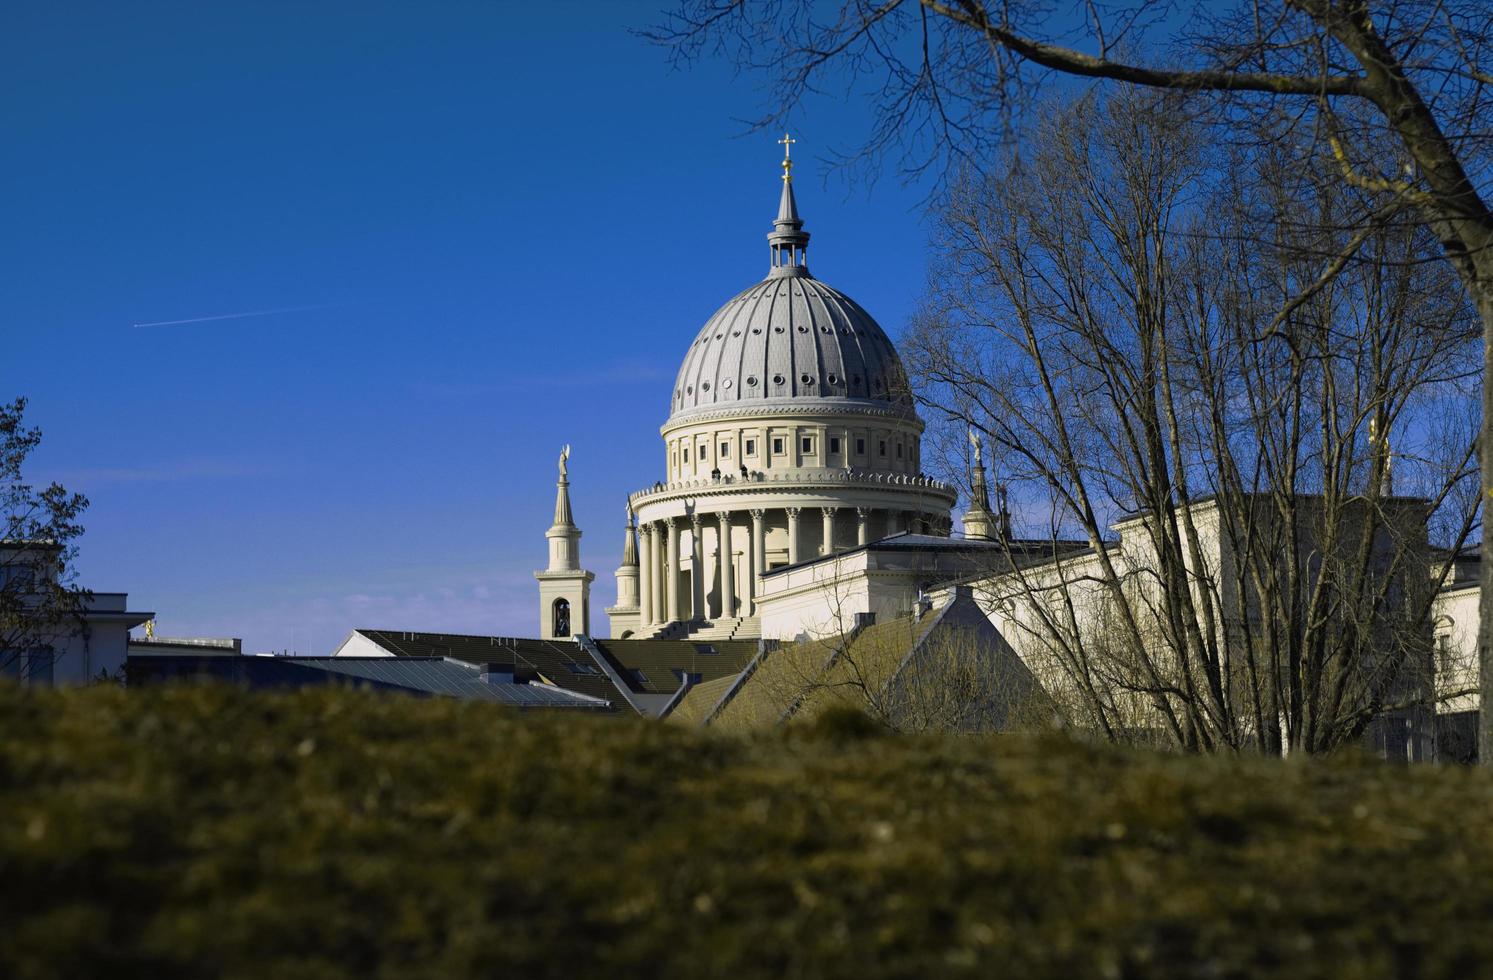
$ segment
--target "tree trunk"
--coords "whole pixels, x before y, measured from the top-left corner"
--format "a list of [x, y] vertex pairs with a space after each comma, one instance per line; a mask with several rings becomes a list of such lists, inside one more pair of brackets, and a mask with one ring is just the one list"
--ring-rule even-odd
[[1493, 277], [1480, 279], [1472, 293], [1483, 326], [1484, 346], [1484, 364], [1482, 398], [1481, 477], [1483, 516], [1479, 579], [1479, 631], [1478, 636], [1479, 696], [1478, 762], [1482, 765], [1493, 765], [1493, 600], [1493, 522], [1488, 521], [1489, 501], [1493, 499], [1493, 438], [1490, 434], [1490, 423], [1493, 419]]

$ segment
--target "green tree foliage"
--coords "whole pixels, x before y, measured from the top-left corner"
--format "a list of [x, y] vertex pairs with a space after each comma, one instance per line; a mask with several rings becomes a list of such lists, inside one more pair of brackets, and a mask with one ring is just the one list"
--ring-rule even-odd
[[0, 672], [19, 673], [24, 658], [35, 651], [52, 649], [62, 637], [80, 628], [80, 617], [90, 599], [90, 592], [75, 586], [73, 564], [76, 554], [75, 540], [83, 533], [79, 519], [89, 502], [82, 494], [71, 493], [55, 482], [39, 490], [23, 477], [24, 463], [41, 441], [41, 429], [25, 425], [26, 398], [18, 398], [8, 404], [0, 404], [0, 544]]

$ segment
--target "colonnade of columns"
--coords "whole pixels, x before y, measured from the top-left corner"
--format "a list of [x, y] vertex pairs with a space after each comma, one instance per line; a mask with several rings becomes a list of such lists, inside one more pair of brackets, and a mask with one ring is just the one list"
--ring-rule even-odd
[[[726, 510], [639, 523], [639, 596], [642, 627], [655, 627], [671, 621], [712, 619], [757, 615], [759, 577], [767, 568], [768, 510], [750, 509], [743, 511]], [[818, 509], [821, 525], [819, 555], [828, 554], [847, 544], [837, 541], [838, 516], [841, 511], [854, 511], [857, 546], [870, 541], [872, 517], [882, 515], [886, 536], [906, 530], [928, 530], [929, 517], [920, 513], [864, 507], [846, 508], [825, 505], [805, 516], [801, 507], [776, 508], [784, 517], [773, 525], [787, 532], [786, 563], [794, 564], [815, 556], [804, 553], [804, 519]], [[712, 582], [706, 583], [703, 528], [715, 524]], [[689, 530], [689, 576], [683, 576], [682, 531]], [[733, 541], [741, 530], [750, 536], [738, 553]], [[738, 563], [744, 563], [744, 587], [738, 600]], [[715, 585], [713, 597], [707, 589]]]

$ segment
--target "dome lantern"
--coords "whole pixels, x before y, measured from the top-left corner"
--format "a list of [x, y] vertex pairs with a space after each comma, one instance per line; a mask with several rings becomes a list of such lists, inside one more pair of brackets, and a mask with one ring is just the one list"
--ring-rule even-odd
[[806, 253], [809, 234], [803, 230], [803, 222], [798, 213], [792, 185], [791, 145], [797, 141], [786, 134], [779, 142], [785, 147], [785, 155], [782, 163], [783, 173], [782, 178], [783, 184], [778, 215], [774, 222], [774, 230], [768, 235], [771, 256], [769, 277], [807, 276]]

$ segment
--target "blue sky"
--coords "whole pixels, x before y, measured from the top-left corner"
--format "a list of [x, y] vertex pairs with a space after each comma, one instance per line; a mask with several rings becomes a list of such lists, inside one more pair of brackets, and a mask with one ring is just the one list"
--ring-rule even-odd
[[[28, 418], [45, 432], [29, 476], [60, 481], [92, 498], [79, 566], [83, 584], [100, 591], [129, 591], [133, 608], [156, 610], [162, 634], [244, 636], [247, 649], [326, 653], [352, 627], [532, 634], [538, 625], [532, 570], [543, 566], [557, 451], [569, 442], [584, 563], [597, 574], [594, 630], [601, 633], [621, 550], [624, 495], [662, 477], [659, 433], [673, 376], [693, 334], [718, 305], [763, 275], [778, 189], [776, 134], [750, 134], [742, 120], [761, 113], [763, 91], [719, 62], [676, 73], [660, 50], [627, 33], [654, 20], [662, 2], [555, 5], [491, 2], [59, 3], [12, 5], [0, 41], [0, 184], [0, 331], [0, 397], [29, 396]], [[859, 299], [895, 337], [902, 331], [925, 282], [924, 189], [885, 177], [868, 186], [827, 175], [822, 158], [859, 140], [864, 109], [824, 97], [796, 115], [799, 202], [813, 239], [814, 273]], [[269, 315], [158, 326], [140, 324], [286, 309]]]

